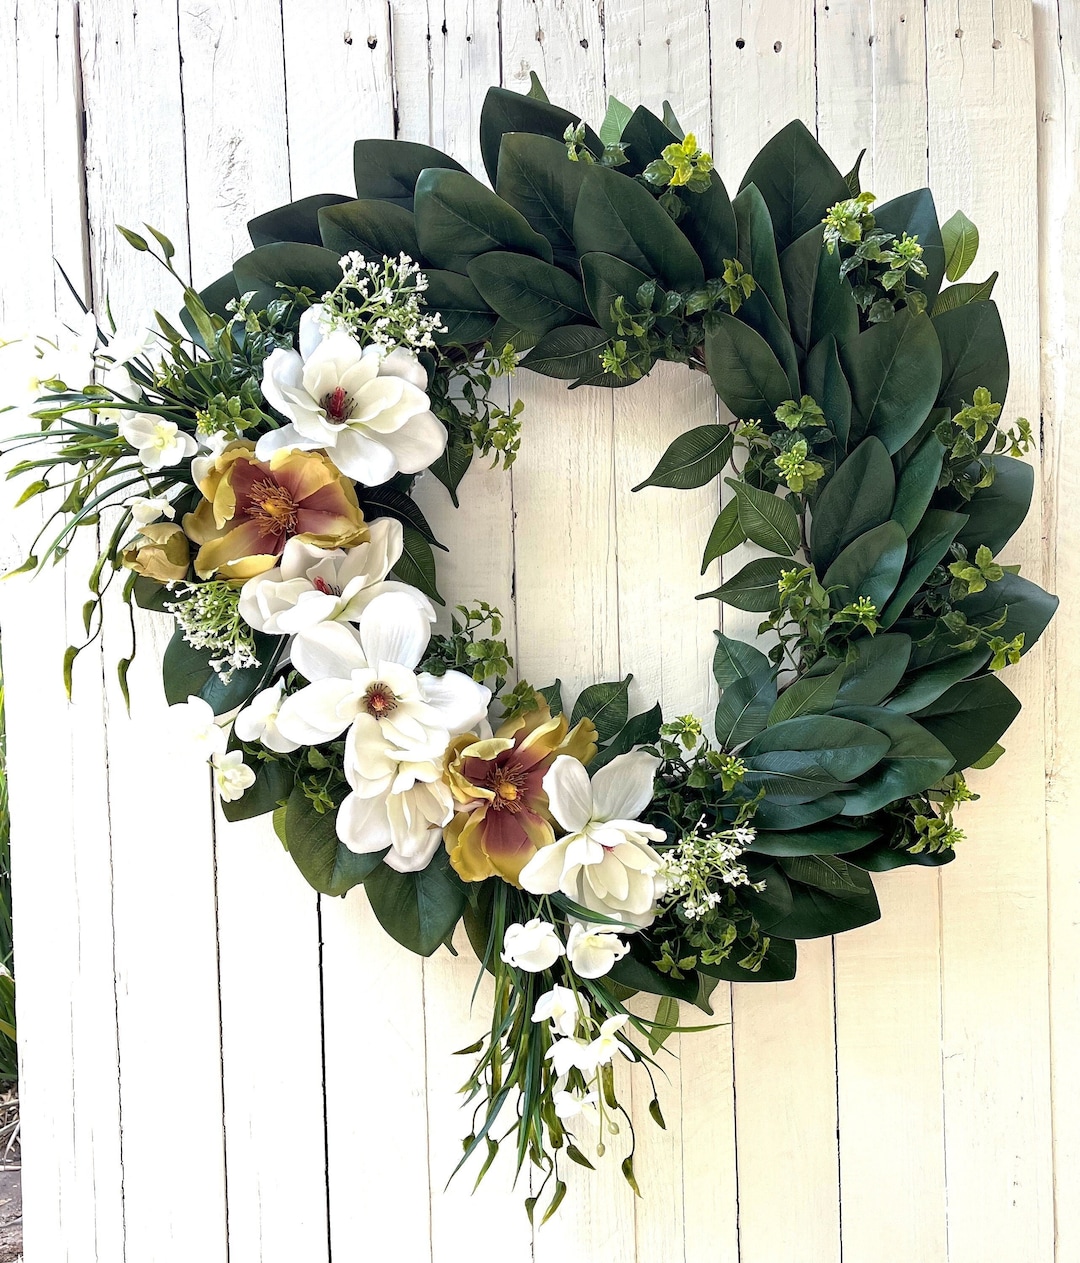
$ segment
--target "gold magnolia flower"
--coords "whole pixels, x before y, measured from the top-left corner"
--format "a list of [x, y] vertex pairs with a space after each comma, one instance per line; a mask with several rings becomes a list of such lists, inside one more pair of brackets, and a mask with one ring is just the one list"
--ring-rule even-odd
[[180, 525], [164, 522], [142, 526], [139, 537], [122, 552], [122, 564], [138, 574], [162, 583], [179, 581], [186, 578], [190, 562], [190, 544]]
[[571, 732], [565, 716], [552, 717], [546, 703], [538, 694], [539, 708], [502, 725], [493, 737], [479, 740], [468, 734], [453, 739], [446, 755], [447, 779], [456, 801], [463, 805], [443, 833], [452, 865], [463, 880], [476, 882], [497, 874], [512, 885], [520, 885], [519, 872], [540, 848], [555, 841], [542, 781], [556, 756], [564, 753], [586, 764], [596, 754], [596, 729], [590, 720], [581, 720]]
[[242, 440], [225, 447], [198, 484], [205, 499], [184, 520], [184, 531], [200, 548], [195, 560], [196, 573], [204, 579], [216, 574], [225, 579], [245, 580], [273, 568], [291, 537], [327, 549], [351, 547], [369, 538], [353, 485], [321, 451], [279, 451], [267, 461], [256, 460], [252, 443]]

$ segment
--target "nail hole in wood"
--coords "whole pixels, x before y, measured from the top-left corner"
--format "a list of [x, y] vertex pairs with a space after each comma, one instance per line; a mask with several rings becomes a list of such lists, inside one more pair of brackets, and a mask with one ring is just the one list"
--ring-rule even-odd
[[774, 44], [773, 46], [775, 54], [781, 52], [782, 48], [782, 42], [778, 40]]
[[377, 46], [378, 41], [376, 36], [369, 36], [367, 40], [367, 45], [369, 49], [374, 50]]
[[736, 47], [741, 50], [745, 47], [745, 40], [741, 37], [736, 39], [735, 44]]
[[353, 42], [353, 38], [350, 31], [346, 31], [343, 36], [345, 44], [351, 46]]

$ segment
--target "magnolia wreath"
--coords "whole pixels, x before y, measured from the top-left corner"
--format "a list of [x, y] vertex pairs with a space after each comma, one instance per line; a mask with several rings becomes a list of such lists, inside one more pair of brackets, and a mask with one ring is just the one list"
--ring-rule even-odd
[[[798, 940], [848, 931], [879, 917], [872, 873], [953, 860], [967, 768], [989, 766], [1021, 704], [997, 674], [1033, 646], [1053, 615], [1057, 600], [995, 558], [1024, 520], [1033, 494], [1029, 423], [1002, 418], [1010, 367], [993, 282], [958, 282], [974, 259], [979, 233], [961, 212], [941, 226], [926, 188], [878, 206], [854, 169], [844, 177], [801, 122], [791, 122], [755, 156], [734, 199], [665, 103], [663, 117], [613, 100], [599, 133], [548, 100], [536, 80], [527, 96], [494, 87], [483, 105], [480, 141], [490, 189], [448, 155], [422, 144], [370, 139], [355, 143], [356, 198], [320, 194], [264, 213], [249, 224], [254, 249], [201, 293], [181, 282], [167, 236], [119, 229], [185, 286], [182, 317], [122, 336], [107, 317], [56, 340], [8, 344], [29, 380], [18, 473], [33, 472], [22, 499], [64, 488], [23, 570], [63, 557], [77, 527], [96, 526], [103, 548], [89, 579], [87, 644], [100, 632], [102, 596], [121, 574], [124, 599], [176, 620], [162, 672], [178, 730], [205, 751], [228, 819], [269, 814], [284, 847], [315, 891], [338, 896], [361, 883], [385, 932], [422, 957], [449, 943], [459, 922], [493, 983], [490, 1033], [470, 1050], [472, 1127], [464, 1148], [486, 1170], [503, 1140], [540, 1170], [526, 1208], [549, 1216], [565, 1195], [565, 1161], [588, 1165], [617, 1136], [623, 1173], [635, 1190], [633, 1125], [618, 1096], [613, 1060], [625, 1057], [653, 1082], [666, 1037], [680, 1026], [679, 1000], [705, 1010], [717, 983], [791, 979]], [[510, 466], [519, 445], [522, 407], [495, 404], [492, 383], [519, 365], [580, 387], [625, 388], [661, 359], [708, 374], [727, 413], [676, 438], [641, 485], [685, 490], [727, 475], [729, 494], [704, 547], [702, 568], [747, 542], [760, 554], [704, 596], [761, 616], [758, 645], [718, 634], [712, 668], [721, 697], [713, 720], [628, 712], [628, 680], [592, 683], [569, 704], [557, 684], [517, 683], [496, 608], [465, 604], [436, 632], [435, 538], [410, 492], [426, 470], [455, 493], [474, 456]]]

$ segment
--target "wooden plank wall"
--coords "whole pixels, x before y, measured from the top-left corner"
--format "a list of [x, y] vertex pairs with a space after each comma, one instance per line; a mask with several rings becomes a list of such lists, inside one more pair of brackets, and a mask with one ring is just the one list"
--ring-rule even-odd
[[[127, 0], [0, 0], [0, 320], [8, 330], [74, 318], [53, 257], [101, 309], [108, 296], [121, 322], [175, 301], [158, 275], [111, 230], [147, 219], [170, 234], [196, 283], [217, 276], [243, 247], [251, 214], [307, 193], [350, 190], [352, 139], [395, 135], [443, 146], [478, 171], [478, 108], [489, 83], [523, 90], [536, 69], [552, 97], [599, 119], [608, 93], [657, 106], [664, 96], [711, 147], [730, 185], [771, 131], [798, 114], [843, 164], [865, 145], [864, 183], [884, 198], [930, 181], [944, 217], [962, 205], [982, 229], [981, 273], [1002, 268], [998, 291], [1013, 359], [1010, 408], [1040, 422], [1039, 502], [1009, 557], [1067, 599], [1043, 646], [1009, 676], [1028, 707], [966, 821], [972, 838], [953, 867], [888, 875], [878, 882], [885, 916], [877, 926], [802, 950], [796, 983], [718, 991], [718, 1030], [678, 1040], [662, 1097], [669, 1130], [652, 1127], [643, 1092], [633, 1098], [644, 1200], [634, 1200], [615, 1169], [577, 1173], [559, 1219], [532, 1233], [500, 1163], [472, 1200], [465, 1180], [443, 1188], [467, 1126], [453, 1096], [464, 1066], [450, 1055], [480, 1032], [484, 1006], [467, 1007], [474, 973], [466, 955], [419, 962], [381, 935], [360, 894], [322, 901], [306, 888], [264, 822], [229, 827], [213, 812], [205, 768], [154, 756], [163, 707], [155, 662], [163, 628], [144, 615], [129, 719], [113, 680], [129, 631], [118, 612], [77, 667], [75, 704], [65, 704], [58, 665], [79, 624], [87, 543], [64, 570], [3, 585], [0, 600], [10, 716], [28, 1263], [334, 1263], [371, 1258], [457, 1263], [482, 1251], [509, 1263], [1016, 1263], [1080, 1261], [1080, 1111], [1074, 1084], [1080, 1033], [1080, 865], [1072, 807], [1080, 787], [1080, 676], [1069, 656], [1079, 642], [1078, 415], [1080, 10], [1060, 0], [538, 0]], [[629, 492], [673, 435], [714, 415], [710, 388], [668, 367], [629, 392], [576, 394], [523, 373], [511, 387], [528, 405], [524, 449], [511, 474], [475, 469], [455, 514], [437, 484], [423, 487], [422, 502], [450, 547], [441, 586], [453, 599], [485, 598], [503, 607], [523, 673], [568, 687], [633, 671], [635, 702], [707, 714], [713, 702], [706, 664], [716, 608], [696, 602], [698, 560], [720, 493]], [[36, 516], [25, 508], [0, 531], [3, 561], [18, 560]]]

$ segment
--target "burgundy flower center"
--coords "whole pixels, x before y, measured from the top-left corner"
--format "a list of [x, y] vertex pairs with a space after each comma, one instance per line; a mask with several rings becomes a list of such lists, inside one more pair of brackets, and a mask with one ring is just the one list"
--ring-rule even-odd
[[329, 422], [336, 424], [343, 424], [349, 419], [353, 406], [353, 398], [340, 386], [323, 396], [321, 405]]
[[376, 682], [369, 686], [365, 693], [362, 704], [367, 713], [377, 720], [387, 717], [398, 708], [399, 702], [397, 696], [389, 686], [382, 682]]
[[326, 595], [341, 596], [340, 589], [333, 587], [329, 584], [321, 577], [316, 577], [312, 582], [314, 588], [319, 592]]
[[522, 796], [526, 778], [523, 772], [505, 765], [496, 765], [489, 774], [486, 787], [493, 791], [494, 795], [491, 805], [495, 810], [506, 810], [516, 814], [525, 806]]
[[295, 533], [299, 507], [291, 492], [275, 481], [268, 479], [256, 483], [252, 486], [249, 497], [248, 516], [257, 522], [264, 534], [275, 535], [290, 535]]

